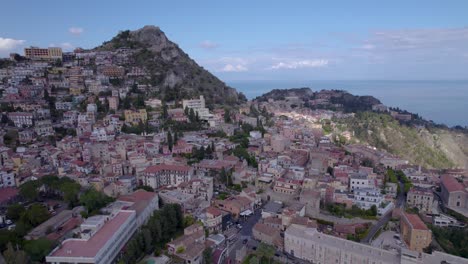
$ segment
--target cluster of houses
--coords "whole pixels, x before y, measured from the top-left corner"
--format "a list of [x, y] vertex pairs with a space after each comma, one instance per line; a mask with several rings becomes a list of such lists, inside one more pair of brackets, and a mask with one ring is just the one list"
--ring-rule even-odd
[[[280, 102], [249, 102], [232, 115], [232, 122], [225, 122], [225, 109], [208, 109], [203, 96], [178, 102], [164, 102], [154, 98], [145, 100], [139, 108], [126, 106], [127, 99], [141, 92], [157, 93], [159, 89], [142, 83], [148, 76], [144, 68], [122, 66], [132, 63], [134, 50], [123, 48], [112, 51], [93, 51], [77, 50], [65, 53], [57, 49], [28, 48], [25, 53], [26, 60], [16, 61], [15, 65], [0, 70], [2, 97], [2, 128], [0, 132], [0, 206], [13, 202], [21, 185], [49, 174], [72, 178], [84, 188], [92, 187], [118, 199], [106, 209], [108, 214], [81, 219], [78, 208], [61, 213], [31, 232], [31, 239], [45, 236], [46, 225], [58, 230], [53, 236], [62, 243], [47, 258], [48, 263], [110, 263], [117, 255], [133, 232], [141, 226], [158, 207], [158, 202], [180, 204], [185, 214], [192, 214], [204, 224], [186, 227], [184, 235], [168, 243], [168, 251], [189, 263], [201, 263], [204, 248], [215, 247], [219, 261], [225, 244], [219, 234], [229, 229], [237, 219], [243, 219], [262, 207], [261, 220], [253, 227], [253, 237], [299, 258], [321, 263], [340, 257], [336, 262], [349, 263], [366, 261], [391, 262], [402, 256], [343, 239], [348, 234], [354, 234], [359, 225], [335, 225], [334, 236], [318, 232], [318, 223], [310, 218], [320, 218], [325, 204], [344, 204], [345, 208], [376, 209], [378, 216], [388, 215], [397, 205], [398, 184], [387, 181], [381, 168], [401, 169], [413, 185], [406, 197], [407, 205], [433, 217], [433, 224], [442, 226], [461, 225], [455, 219], [434, 210], [434, 190], [440, 186], [440, 198], [446, 207], [466, 215], [468, 208], [468, 181], [461, 182], [465, 171], [430, 171], [408, 165], [407, 161], [371, 147], [358, 144], [337, 146], [332, 136], [323, 133], [321, 120], [350, 115], [331, 111], [297, 107], [301, 100], [291, 96]], [[166, 116], [178, 122], [192, 122], [189, 112], [194, 114], [206, 124], [201, 131], [186, 132], [169, 145], [168, 131], [134, 134], [123, 131], [123, 127], [158, 127], [164, 107], [168, 107]], [[430, 232], [418, 216], [401, 213], [402, 230], [411, 249], [420, 253], [430, 239]], [[253, 128], [248, 134], [248, 148], [229, 138], [248, 124]], [[333, 92], [322, 91], [311, 103], [316, 104], [330, 103]], [[211, 155], [195, 162], [188, 157], [198, 149], [211, 149]], [[255, 161], [232, 154], [235, 148], [243, 148]], [[79, 226], [79, 238], [65, 239], [67, 232]], [[139, 185], [151, 187], [155, 192], [135, 191]], [[422, 245], [412, 241], [413, 237], [420, 238], [424, 235], [427, 239]], [[381, 166], [368, 167], [363, 165], [366, 159]], [[228, 175], [232, 183], [222, 182], [221, 174]], [[228, 185], [240, 186], [240, 190], [228, 189]], [[341, 136], [351, 138], [350, 132], [344, 132]], [[214, 136], [221, 131], [227, 136]]]

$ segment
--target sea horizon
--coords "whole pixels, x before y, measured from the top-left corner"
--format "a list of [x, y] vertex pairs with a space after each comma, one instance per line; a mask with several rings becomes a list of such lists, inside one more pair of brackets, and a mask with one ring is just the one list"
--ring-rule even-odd
[[355, 95], [368, 95], [373, 96], [389, 107], [397, 107], [418, 114], [424, 118], [440, 124], [444, 124], [451, 127], [458, 125], [463, 126], [468, 126], [468, 80], [228, 80], [226, 83], [244, 94], [249, 100], [266, 93], [274, 89], [284, 89], [308, 87], [314, 91], [318, 91], [324, 89], [333, 89], [344, 90]]

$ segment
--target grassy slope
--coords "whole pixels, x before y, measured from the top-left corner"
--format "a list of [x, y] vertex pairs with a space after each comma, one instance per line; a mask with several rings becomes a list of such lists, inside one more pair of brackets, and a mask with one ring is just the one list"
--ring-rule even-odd
[[468, 139], [467, 135], [461, 134], [457, 134], [451, 131], [439, 129], [434, 129], [430, 131], [424, 128], [419, 129], [402, 125], [388, 115], [368, 112], [359, 113], [353, 118], [339, 120], [338, 123], [343, 123], [349, 130], [354, 132], [355, 137], [358, 141], [372, 145], [404, 158], [415, 164], [419, 164], [432, 168], [442, 168], [465, 167], [468, 165], [467, 155], [468, 153]]

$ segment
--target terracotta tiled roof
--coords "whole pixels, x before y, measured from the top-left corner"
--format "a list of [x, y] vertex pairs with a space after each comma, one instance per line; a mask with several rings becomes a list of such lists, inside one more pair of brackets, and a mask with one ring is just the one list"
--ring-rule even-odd
[[404, 213], [401, 215], [404, 215], [408, 221], [412, 226], [414, 229], [423, 230], [428, 230], [427, 226], [423, 223], [419, 216], [415, 214]]
[[153, 192], [149, 192], [142, 189], [138, 189], [140, 190], [137, 190], [131, 194], [122, 196], [119, 197], [118, 200], [123, 201], [133, 202], [140, 201], [148, 201], [153, 199], [157, 194]]
[[222, 215], [222, 211], [214, 207], [210, 207], [212, 206], [209, 207], [206, 209], [206, 213], [208, 213], [216, 217], [217, 216]]
[[463, 191], [464, 191], [463, 185], [456, 180], [453, 176], [446, 175], [442, 175], [441, 178], [442, 183], [448, 191], [448, 192]]
[[6, 202], [17, 195], [19, 191], [18, 189], [10, 187], [5, 188], [1, 189], [0, 194], [0, 204]]

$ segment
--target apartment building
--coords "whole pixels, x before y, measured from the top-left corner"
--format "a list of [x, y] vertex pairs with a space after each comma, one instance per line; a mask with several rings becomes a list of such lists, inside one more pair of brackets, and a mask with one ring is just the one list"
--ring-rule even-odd
[[423, 188], [415, 187], [413, 187], [408, 191], [407, 196], [406, 205], [409, 207], [415, 207], [419, 209], [419, 211], [424, 212], [431, 212], [434, 199], [434, 195], [432, 191], [433, 190]]
[[365, 173], [354, 173], [350, 174], [350, 182], [349, 180], [350, 187], [350, 191], [353, 192], [356, 190], [366, 188], [368, 188], [374, 186], [370, 184], [370, 180], [368, 179], [368, 175]]
[[16, 127], [20, 128], [25, 127], [23, 126], [29, 127], [33, 125], [33, 113], [23, 112], [12, 112], [8, 113], [8, 118], [13, 122]]
[[141, 122], [145, 123], [147, 119], [147, 114], [146, 109], [140, 109], [138, 110], [125, 110], [124, 113], [125, 121], [134, 125], [137, 125]]
[[354, 204], [356, 204], [359, 208], [364, 209], [369, 209], [374, 205], [378, 208], [383, 201], [383, 197], [379, 189], [371, 188], [363, 188], [361, 189], [355, 189], [354, 192]]
[[210, 233], [216, 232], [220, 232], [222, 228], [222, 218], [223, 214], [221, 210], [220, 210], [215, 207], [208, 207], [206, 210], [206, 218], [204, 222], [205, 227], [207, 228]]
[[423, 252], [423, 249], [430, 245], [432, 238], [432, 233], [422, 221], [417, 214], [413, 214], [405, 213], [403, 212], [401, 216], [400, 223], [400, 228], [402, 239], [407, 245], [409, 249], [415, 251], [419, 252]]
[[24, 48], [24, 53], [25, 57], [32, 59], [62, 59], [62, 49], [57, 47], [42, 48], [34, 47]]
[[182, 102], [183, 108], [193, 109], [198, 115], [201, 120], [205, 120], [207, 121], [212, 120], [214, 116], [213, 115], [209, 113], [209, 109], [207, 107], [206, 109], [205, 100], [203, 96], [200, 96], [199, 99], [183, 100]]
[[302, 185], [302, 181], [289, 179], [284, 178], [280, 178], [275, 181], [275, 184], [273, 190], [278, 193], [290, 195], [294, 195], [299, 193], [300, 188]]
[[191, 180], [194, 174], [194, 171], [192, 167], [183, 165], [178, 165], [160, 164], [158, 165], [150, 166], [145, 169], [143, 177], [143, 184], [151, 187], [157, 189], [163, 186], [176, 186], [184, 182], [187, 182]]
[[135, 211], [126, 210], [122, 210], [113, 215], [101, 215], [90, 217], [80, 226], [81, 234], [81, 238], [70, 238], [65, 240], [46, 257], [46, 262], [54, 264], [65, 263], [90, 263], [103, 264], [112, 263], [127, 242], [136, 230], [136, 215]]

